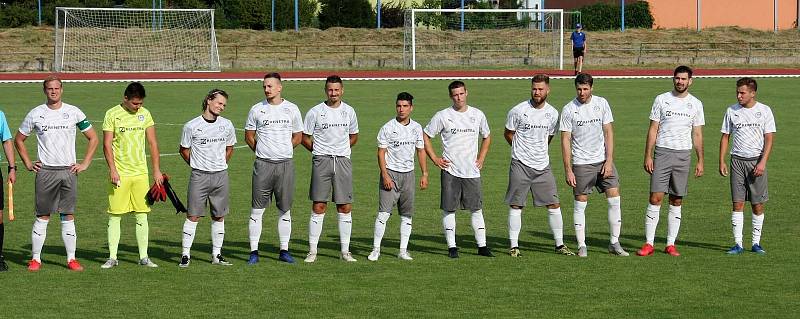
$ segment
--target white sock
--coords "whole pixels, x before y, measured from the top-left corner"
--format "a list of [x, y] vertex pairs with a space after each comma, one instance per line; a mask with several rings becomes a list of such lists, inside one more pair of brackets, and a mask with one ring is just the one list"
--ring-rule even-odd
[[457, 247], [456, 244], [456, 227], [455, 212], [453, 211], [447, 212], [449, 211], [443, 211], [442, 216], [443, 229], [444, 231], [446, 241], [449, 248]]
[[471, 222], [477, 244], [478, 247], [482, 247], [486, 246], [487, 239], [486, 238], [486, 229], [483, 214], [481, 209], [471, 212]]
[[350, 212], [346, 213], [338, 213], [338, 225], [340, 238], [341, 250], [342, 253], [346, 253], [349, 252], [349, 246], [351, 237], [352, 229], [352, 216]]
[[222, 246], [224, 238], [225, 231], [225, 227], [224, 220], [220, 221], [212, 221], [211, 225], [212, 239], [212, 257], [215, 257], [221, 253]]
[[309, 253], [316, 253], [317, 251], [318, 243], [321, 235], [324, 219], [325, 213], [317, 214], [312, 212], [310, 217], [309, 228]]
[[660, 216], [660, 205], [656, 205], [648, 204], [646, 211], [645, 220], [645, 229], [646, 243], [652, 246], [654, 243], [655, 235]]
[[76, 227], [75, 226], [74, 220], [61, 220], [61, 229], [62, 239], [64, 243], [68, 262], [76, 258], [75, 255], [77, 243]]
[[556, 247], [560, 247], [564, 244], [563, 239], [563, 220], [561, 211], [560, 207], [558, 208], [548, 209], [548, 222], [552, 232]]
[[667, 241], [667, 245], [674, 245], [678, 235], [681, 223], [681, 206], [676, 206], [670, 205], [669, 208], [668, 218]]
[[519, 247], [518, 239], [521, 230], [522, 218], [521, 219], [522, 210], [520, 209], [510, 208], [508, 218], [508, 228], [510, 244], [510, 248]]
[[289, 210], [281, 213], [279, 210], [277, 225], [279, 240], [280, 250], [288, 251], [289, 247], [289, 243], [291, 235], [292, 230], [292, 226], [291, 211]]
[[409, 241], [412, 230], [412, 216], [400, 215], [400, 251], [406, 251]]
[[732, 227], [733, 235], [735, 243], [741, 247], [743, 247], [742, 240], [743, 242], [743, 225], [744, 221], [743, 212], [738, 212], [734, 211], [732, 214]]
[[250, 251], [257, 251], [262, 231], [262, 220], [265, 209], [261, 209], [251, 208], [251, 213], [248, 228], [249, 233]]
[[618, 243], [621, 230], [622, 221], [621, 218], [621, 201], [619, 196], [615, 197], [607, 198], [608, 204], [608, 218], [610, 234], [610, 243], [613, 244]]
[[196, 232], [196, 228], [199, 222], [194, 222], [188, 219], [186, 219], [183, 226], [182, 235], [182, 255], [190, 256], [190, 252], [195, 236]]
[[45, 220], [37, 217], [34, 222], [32, 229], [32, 259], [41, 262], [41, 253], [46, 237], [47, 226], [50, 220]]
[[574, 225], [576, 236], [577, 242], [579, 247], [586, 246], [585, 239], [586, 220], [585, 219], [585, 210], [587, 206], [587, 202], [576, 201], [574, 203], [574, 210], [573, 215]]
[[380, 249], [382, 239], [384, 235], [386, 227], [386, 224], [391, 214], [387, 212], [378, 212], [376, 216], [374, 227], [374, 233], [373, 248]]
[[752, 241], [753, 245], [760, 244], [760, 241], [764, 219], [764, 214], [762, 213], [763, 214], [759, 215], [752, 214]]

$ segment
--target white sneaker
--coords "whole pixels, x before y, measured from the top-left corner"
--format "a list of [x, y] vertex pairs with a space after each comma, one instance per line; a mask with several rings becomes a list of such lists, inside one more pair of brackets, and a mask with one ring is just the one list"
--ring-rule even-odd
[[110, 258], [100, 267], [103, 269], [109, 269], [114, 267], [118, 265], [118, 261], [116, 259], [112, 259]]
[[148, 258], [150, 257], [144, 257], [146, 258], [142, 258], [139, 262], [139, 265], [151, 268], [156, 268], [159, 266], [153, 262]]
[[317, 253], [315, 252], [309, 252], [307, 255], [307, 256], [304, 261], [307, 263], [311, 263], [315, 262], [317, 257]]
[[588, 251], [586, 246], [580, 246], [579, 248], [578, 246], [578, 251], [577, 256], [580, 257], [587, 257], [588, 255]]
[[410, 254], [406, 251], [400, 251], [398, 255], [398, 258], [402, 260], [413, 260], [413, 259]]
[[355, 262], [357, 261], [352, 255], [350, 252], [344, 252], [340, 254], [340, 259], [347, 262]]
[[378, 248], [374, 248], [367, 258], [368, 258], [369, 261], [376, 261], [379, 259], [380, 253], [380, 249]]
[[216, 257], [212, 257], [212, 262], [211, 260], [212, 265], [229, 266], [233, 265], [232, 264], [223, 258], [221, 254], [217, 254]]
[[619, 242], [612, 244], [609, 245], [608, 249], [609, 253], [613, 255], [626, 257], [630, 254], [624, 250], [621, 246]]

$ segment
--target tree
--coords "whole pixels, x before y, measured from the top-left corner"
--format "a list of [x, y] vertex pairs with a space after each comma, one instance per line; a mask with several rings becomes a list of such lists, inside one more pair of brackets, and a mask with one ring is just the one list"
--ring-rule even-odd
[[340, 27], [365, 28], [374, 27], [376, 19], [375, 14], [370, 3], [366, 0], [320, 0], [321, 6], [321, 10], [319, 17], [320, 29], [326, 29], [332, 27]]

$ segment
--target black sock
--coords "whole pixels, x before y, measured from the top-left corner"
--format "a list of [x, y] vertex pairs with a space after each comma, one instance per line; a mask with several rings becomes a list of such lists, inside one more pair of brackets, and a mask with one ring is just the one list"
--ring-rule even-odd
[[2, 223], [0, 223], [0, 256], [4, 255], [3, 254], [3, 247], [4, 229], [4, 224]]

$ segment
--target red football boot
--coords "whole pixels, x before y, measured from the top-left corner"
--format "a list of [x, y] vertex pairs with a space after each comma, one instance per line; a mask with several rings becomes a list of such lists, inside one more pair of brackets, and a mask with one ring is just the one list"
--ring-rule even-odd
[[639, 256], [648, 256], [653, 255], [654, 251], [654, 247], [650, 244], [649, 243], [645, 243], [640, 250], [638, 250], [636, 254]]

